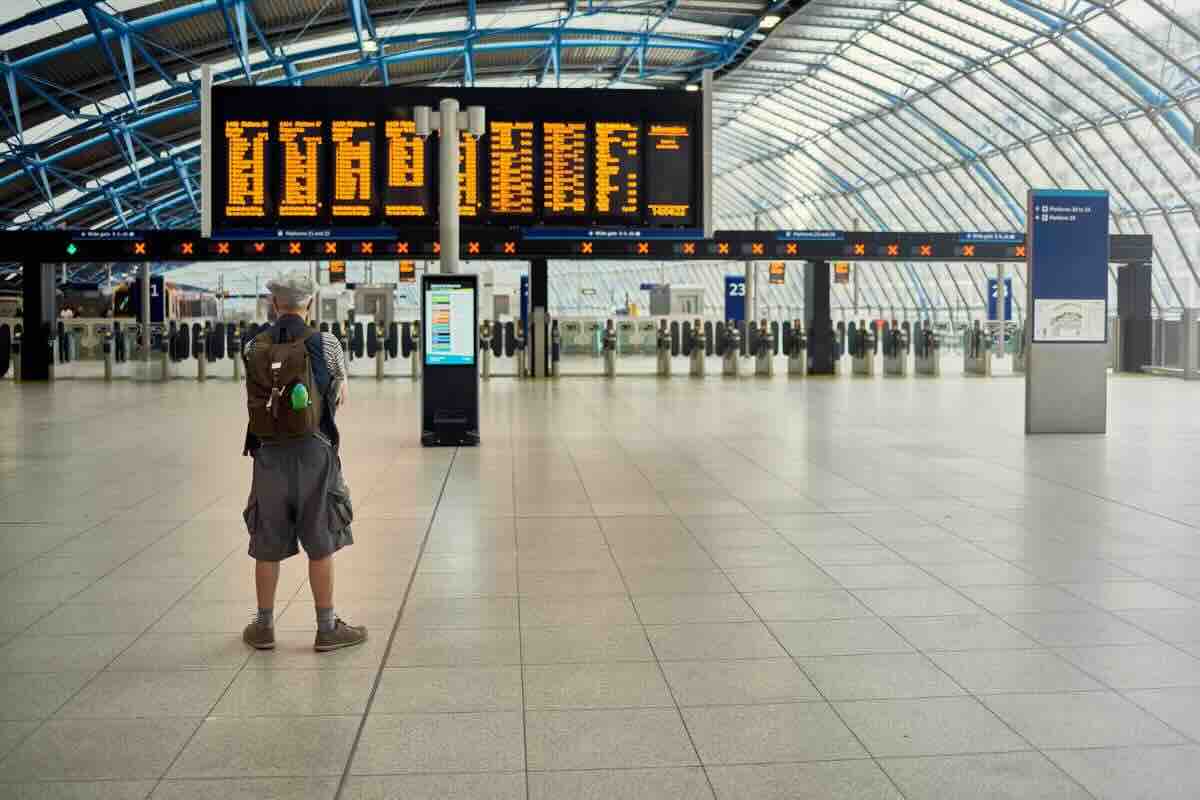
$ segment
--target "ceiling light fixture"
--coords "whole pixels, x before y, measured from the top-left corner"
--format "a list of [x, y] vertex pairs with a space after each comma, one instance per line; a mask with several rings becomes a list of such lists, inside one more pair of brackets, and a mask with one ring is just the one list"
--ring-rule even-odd
[[695, 92], [699, 91], [699, 87], [696, 83], [686, 84], [686, 91], [691, 92]]
[[379, 51], [379, 45], [377, 41], [371, 38], [364, 38], [362, 42], [362, 51], [372, 53]]
[[760, 22], [759, 27], [762, 30], [768, 30], [776, 26], [782, 19], [779, 15], [770, 14], [763, 17]]

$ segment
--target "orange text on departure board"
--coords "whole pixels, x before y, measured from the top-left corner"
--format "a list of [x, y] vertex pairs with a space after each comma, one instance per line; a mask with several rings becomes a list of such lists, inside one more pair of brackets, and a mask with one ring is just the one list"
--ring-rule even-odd
[[586, 183], [586, 140], [587, 124], [582, 122], [545, 122], [543, 126], [543, 205], [547, 212], [554, 214], [584, 214], [587, 210]]
[[534, 124], [530, 122], [493, 121], [489, 123], [490, 133], [490, 177], [491, 181], [490, 206], [494, 214], [534, 214], [534, 177], [533, 172]]
[[334, 151], [334, 194], [332, 212], [333, 216], [370, 216], [373, 193], [373, 162], [374, 122], [362, 120], [334, 120], [331, 124], [331, 139]]
[[[387, 189], [425, 191], [427, 181], [425, 148], [427, 144], [423, 138], [416, 136], [415, 122], [411, 120], [388, 120], [385, 124], [385, 136], [388, 146]], [[387, 216], [418, 217], [428, 215], [428, 209], [422, 204], [417, 202], [401, 203], [387, 202], [383, 211]]]
[[478, 216], [479, 206], [478, 144], [476, 138], [466, 132], [460, 132], [460, 139], [458, 180], [459, 186], [460, 216]]
[[266, 145], [269, 138], [269, 123], [265, 120], [230, 120], [225, 123], [225, 135], [228, 166], [226, 216], [261, 217], [266, 216], [265, 199], [265, 188], [266, 174], [265, 161]]
[[281, 171], [282, 179], [282, 190], [279, 205], [279, 216], [312, 217], [317, 215], [320, 207], [319, 186], [321, 151], [323, 146], [322, 121], [290, 120], [280, 120], [279, 125], [279, 141], [282, 147]]
[[638, 138], [639, 128], [636, 123], [618, 122], [596, 122], [595, 127], [596, 132], [595, 151], [595, 211], [600, 214], [636, 215], [638, 211], [639, 183], [638, 164]]
[[[690, 135], [690, 127], [683, 124], [650, 124], [648, 131], [648, 146], [652, 152], [663, 153], [680, 153], [676, 158], [687, 158], [682, 152]], [[647, 205], [650, 217], [657, 219], [662, 218], [687, 218], [691, 209], [690, 203], [674, 203], [652, 202]]]
[[658, 151], [673, 150], [679, 150], [681, 146], [680, 140], [690, 137], [690, 129], [685, 125], [673, 124], [650, 124], [649, 135], [653, 149]]

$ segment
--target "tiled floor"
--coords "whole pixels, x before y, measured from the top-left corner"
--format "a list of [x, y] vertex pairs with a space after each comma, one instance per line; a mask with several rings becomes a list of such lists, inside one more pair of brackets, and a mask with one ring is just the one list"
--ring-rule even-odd
[[0, 385], [0, 797], [90, 800], [226, 798], [405, 799], [719, 798], [1196, 798], [1200, 787], [1200, 387], [1160, 378], [1113, 378], [1109, 436], [1024, 438], [1020, 380], [768, 380], [564, 379], [548, 385], [499, 380], [483, 384], [483, 447], [430, 451], [415, 446], [418, 385], [356, 380], [343, 420], [345, 469], [356, 502], [355, 545], [338, 557], [338, 613], [373, 630], [365, 648], [320, 656], [311, 651], [313, 615], [302, 559], [285, 564], [277, 608], [280, 649], [252, 655], [237, 637], [255, 604], [241, 518], [249, 466], [240, 456], [244, 410], [232, 383]]

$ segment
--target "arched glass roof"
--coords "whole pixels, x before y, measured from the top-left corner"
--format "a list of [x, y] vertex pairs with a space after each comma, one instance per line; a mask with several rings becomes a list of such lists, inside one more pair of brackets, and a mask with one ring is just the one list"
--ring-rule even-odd
[[[1024, 228], [1024, 196], [1029, 187], [1104, 188], [1112, 193], [1112, 230], [1155, 235], [1154, 302], [1160, 310], [1200, 305], [1200, 141], [1200, 4], [1193, 0], [743, 0], [500, 0], [8, 0], [0, 11], [0, 73], [0, 215], [6, 228], [196, 226], [199, 199], [197, 90], [200, 64], [214, 64], [222, 81], [333, 86], [369, 84], [673, 87], [696, 82], [704, 68], [716, 69], [715, 200], [718, 227], [1009, 230]], [[925, 309], [982, 305], [982, 269], [954, 263], [865, 264], [859, 274], [864, 300], [878, 307]], [[592, 271], [623, 287], [680, 269], [677, 282], [713, 283], [726, 265], [627, 266], [595, 264]], [[569, 281], [594, 282], [582, 264], [562, 268]]]

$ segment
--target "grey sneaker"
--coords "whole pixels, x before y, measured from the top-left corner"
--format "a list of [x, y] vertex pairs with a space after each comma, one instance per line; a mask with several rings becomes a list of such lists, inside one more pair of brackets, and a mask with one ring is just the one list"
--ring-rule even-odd
[[325, 652], [353, 646], [361, 644], [368, 639], [367, 630], [364, 626], [352, 626], [347, 624], [339, 618], [335, 618], [334, 630], [327, 632], [317, 632], [314, 645], [314, 649], [319, 652]]
[[256, 622], [252, 622], [246, 626], [243, 632], [243, 641], [252, 647], [259, 650], [267, 650], [274, 649], [275, 645], [275, 639], [273, 627], [262, 625]]

